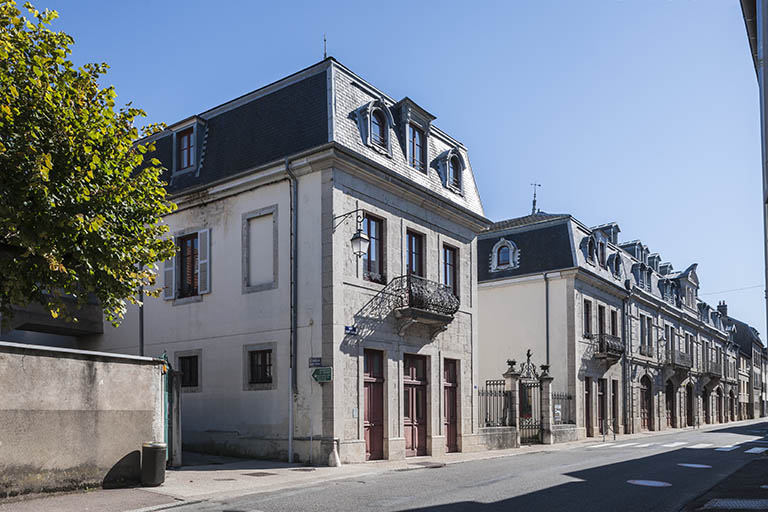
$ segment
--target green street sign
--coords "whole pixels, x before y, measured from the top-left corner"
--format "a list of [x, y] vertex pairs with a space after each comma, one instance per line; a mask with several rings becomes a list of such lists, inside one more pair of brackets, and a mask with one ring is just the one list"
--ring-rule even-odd
[[311, 374], [314, 380], [319, 383], [324, 383], [332, 381], [333, 371], [333, 367], [320, 367], [314, 369]]

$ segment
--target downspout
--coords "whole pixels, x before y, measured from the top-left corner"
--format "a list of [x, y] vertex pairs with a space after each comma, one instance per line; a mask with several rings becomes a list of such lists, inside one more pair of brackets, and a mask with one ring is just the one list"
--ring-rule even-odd
[[288, 444], [288, 462], [293, 464], [294, 416], [294, 398], [297, 391], [297, 374], [296, 363], [297, 341], [297, 280], [298, 262], [297, 258], [298, 248], [298, 180], [291, 170], [288, 159], [285, 159], [285, 169], [289, 179], [291, 192], [290, 203], [291, 231], [291, 240], [290, 259], [291, 263], [290, 276], [290, 361], [291, 379], [289, 409]]
[[549, 292], [549, 283], [548, 274], [546, 271], [543, 276], [545, 281], [545, 318], [546, 326], [545, 330], [546, 354], [546, 364], [550, 366], [550, 315]]

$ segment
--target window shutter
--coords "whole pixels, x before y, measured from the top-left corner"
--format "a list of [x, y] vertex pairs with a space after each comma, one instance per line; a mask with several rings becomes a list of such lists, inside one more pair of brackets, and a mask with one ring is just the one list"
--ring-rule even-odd
[[200, 295], [210, 293], [210, 229], [206, 229], [198, 232], [198, 244], [199, 248], [198, 267], [198, 292]]
[[[175, 279], [176, 275], [175, 270], [175, 261], [176, 257], [175, 255], [164, 261], [164, 281], [163, 298], [166, 300], [171, 300], [175, 298], [176, 286]], [[172, 239], [175, 243], [175, 239]]]

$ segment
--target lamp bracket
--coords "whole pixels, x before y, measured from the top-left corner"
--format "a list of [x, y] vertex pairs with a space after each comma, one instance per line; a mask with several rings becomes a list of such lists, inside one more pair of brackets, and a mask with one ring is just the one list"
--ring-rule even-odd
[[359, 228], [362, 223], [363, 219], [363, 210], [359, 208], [356, 209], [339, 215], [338, 215], [333, 218], [334, 223], [333, 228], [333, 232], [343, 223], [351, 217], [351, 216], [356, 215], [356, 222]]

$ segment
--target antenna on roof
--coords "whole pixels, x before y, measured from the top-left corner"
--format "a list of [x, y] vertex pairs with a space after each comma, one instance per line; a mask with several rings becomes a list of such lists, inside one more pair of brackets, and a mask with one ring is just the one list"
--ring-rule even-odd
[[532, 211], [531, 215], [535, 215], [537, 213], [537, 209], [536, 205], [537, 201], [537, 187], [541, 187], [541, 184], [537, 183], [538, 182], [534, 182], [530, 184], [533, 188], [533, 194]]
[[323, 36], [324, 50], [324, 61], [327, 57], [327, 44], [326, 35], [325, 32]]

